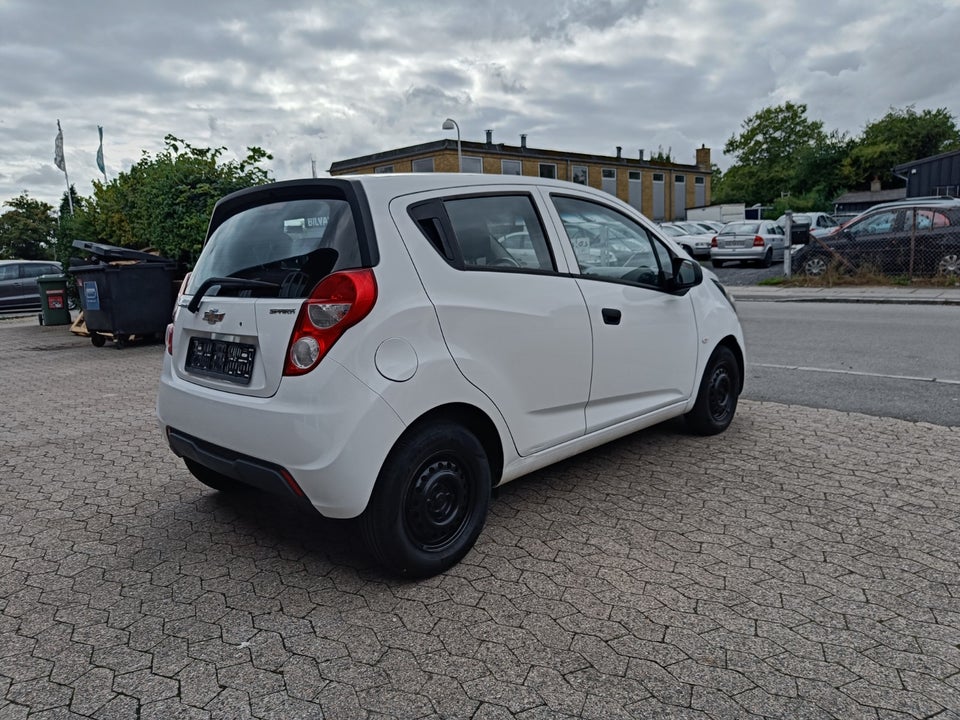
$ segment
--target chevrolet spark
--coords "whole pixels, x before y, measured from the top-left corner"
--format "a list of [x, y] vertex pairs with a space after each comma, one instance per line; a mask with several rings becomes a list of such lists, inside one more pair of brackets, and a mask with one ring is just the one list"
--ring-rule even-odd
[[680, 415], [692, 431], [704, 435], [724, 431], [734, 417], [744, 375], [744, 343], [733, 301], [719, 282], [634, 209], [606, 193], [570, 183], [525, 177], [428, 174], [398, 174], [287, 181], [231, 193], [215, 205], [202, 255], [181, 291], [170, 327], [158, 396], [158, 416], [170, 446], [199, 481], [222, 492], [250, 486], [278, 494], [333, 518], [358, 518], [358, 527], [374, 557], [390, 571], [413, 578], [436, 574], [456, 563], [469, 551], [483, 528], [492, 488], [603, 443]]

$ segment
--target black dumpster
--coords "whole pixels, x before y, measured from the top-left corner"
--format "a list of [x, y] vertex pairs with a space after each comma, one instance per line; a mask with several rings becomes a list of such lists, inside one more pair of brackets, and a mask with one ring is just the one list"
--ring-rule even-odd
[[174, 261], [145, 252], [85, 241], [73, 241], [73, 247], [84, 251], [91, 259], [71, 258], [70, 272], [76, 277], [85, 324], [94, 345], [100, 347], [110, 337], [119, 348], [135, 337], [158, 341], [162, 339], [165, 329], [171, 318], [175, 296], [174, 284], [177, 265]]

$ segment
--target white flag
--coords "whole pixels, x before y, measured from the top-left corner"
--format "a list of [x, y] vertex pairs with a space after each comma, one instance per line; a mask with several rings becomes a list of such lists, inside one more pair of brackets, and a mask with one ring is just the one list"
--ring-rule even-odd
[[55, 142], [55, 150], [54, 161], [57, 168], [66, 173], [65, 159], [63, 149], [63, 139], [62, 130], [60, 126], [60, 122], [58, 119], [57, 123], [58, 127], [58, 131]]

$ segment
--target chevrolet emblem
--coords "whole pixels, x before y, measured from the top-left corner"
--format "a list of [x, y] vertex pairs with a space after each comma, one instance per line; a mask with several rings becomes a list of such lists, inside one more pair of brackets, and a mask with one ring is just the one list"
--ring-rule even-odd
[[223, 320], [226, 314], [216, 309], [212, 309], [208, 310], [203, 314], [202, 319], [212, 325], [213, 325]]

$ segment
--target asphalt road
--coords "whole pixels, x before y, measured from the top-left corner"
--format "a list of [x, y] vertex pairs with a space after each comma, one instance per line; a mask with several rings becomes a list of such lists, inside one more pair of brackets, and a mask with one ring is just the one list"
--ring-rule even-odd
[[748, 366], [744, 398], [853, 412], [960, 427], [960, 308], [942, 306], [739, 302], [738, 307], [747, 342]]

